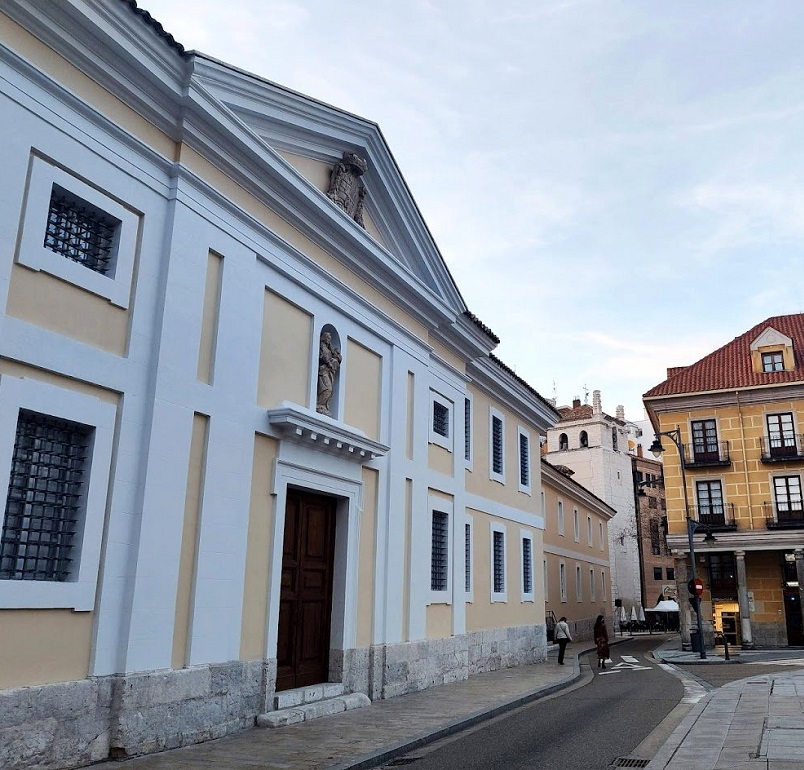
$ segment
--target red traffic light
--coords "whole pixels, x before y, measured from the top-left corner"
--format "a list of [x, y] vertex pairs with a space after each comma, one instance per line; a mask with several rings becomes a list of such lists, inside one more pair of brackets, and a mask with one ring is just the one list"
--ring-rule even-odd
[[702, 581], [699, 577], [694, 579], [691, 579], [688, 583], [688, 589], [691, 596], [699, 597], [703, 594], [704, 586]]

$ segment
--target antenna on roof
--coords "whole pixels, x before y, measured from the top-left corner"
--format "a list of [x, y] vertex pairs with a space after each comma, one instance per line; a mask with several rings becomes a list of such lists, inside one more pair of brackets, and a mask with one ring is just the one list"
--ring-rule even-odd
[[553, 396], [554, 404], [557, 398], [557, 393], [556, 382], [557, 381], [553, 380]]
[[589, 392], [588, 387], [584, 384], [583, 388], [584, 394], [584, 404], [588, 404], [588, 400]]

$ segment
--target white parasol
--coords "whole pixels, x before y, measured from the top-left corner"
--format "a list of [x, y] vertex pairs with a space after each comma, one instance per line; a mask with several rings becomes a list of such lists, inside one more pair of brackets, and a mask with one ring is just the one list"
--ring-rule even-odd
[[640, 604], [638, 619], [639, 621], [644, 623], [646, 621], [645, 612], [644, 614], [644, 609]]
[[622, 624], [623, 623], [627, 622], [627, 617], [625, 609], [623, 606], [620, 606], [619, 611], [619, 620]]
[[630, 618], [631, 622], [637, 622], [638, 618], [636, 607], [635, 605], [631, 607]]
[[659, 601], [656, 607], [650, 609], [647, 611], [664, 612], [679, 612], [679, 607], [678, 603], [674, 600], [670, 599], [664, 599]]

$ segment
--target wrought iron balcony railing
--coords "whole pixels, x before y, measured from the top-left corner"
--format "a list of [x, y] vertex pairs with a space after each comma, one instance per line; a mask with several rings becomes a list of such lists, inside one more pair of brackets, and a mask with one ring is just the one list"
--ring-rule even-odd
[[763, 507], [767, 529], [785, 529], [804, 528], [804, 504], [800, 503], [792, 503], [780, 505], [772, 502], [764, 502]]
[[798, 461], [804, 461], [804, 435], [800, 434], [791, 434], [787, 435], [767, 438], [762, 437], [762, 447], [761, 460], [766, 463]]
[[731, 464], [729, 447], [729, 441], [723, 441], [712, 444], [700, 445], [684, 445], [685, 467], [690, 468], [707, 467], [728, 466]]
[[689, 506], [689, 515], [692, 520], [707, 528], [711, 531], [722, 531], [733, 530], [737, 528], [734, 504], [728, 503], [726, 504]]

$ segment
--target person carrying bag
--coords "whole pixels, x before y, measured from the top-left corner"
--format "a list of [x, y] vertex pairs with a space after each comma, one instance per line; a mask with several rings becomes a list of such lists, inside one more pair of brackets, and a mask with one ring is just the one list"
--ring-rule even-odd
[[560, 665], [564, 665], [564, 656], [567, 645], [572, 639], [566, 617], [562, 616], [556, 625], [554, 633], [554, 638], [559, 647], [558, 662]]

